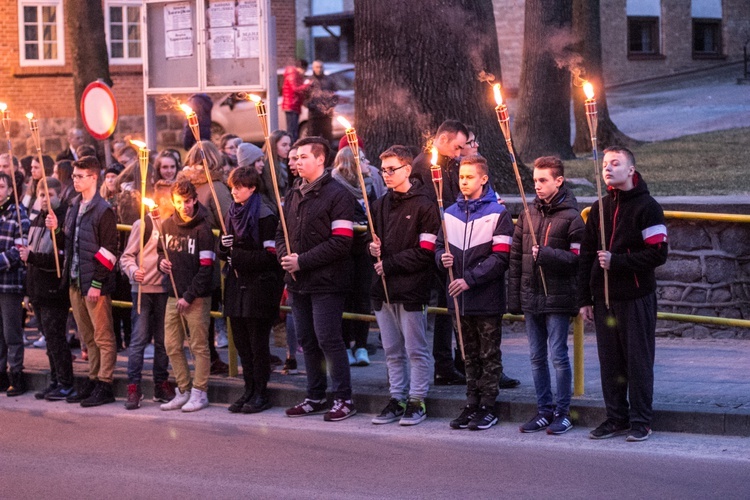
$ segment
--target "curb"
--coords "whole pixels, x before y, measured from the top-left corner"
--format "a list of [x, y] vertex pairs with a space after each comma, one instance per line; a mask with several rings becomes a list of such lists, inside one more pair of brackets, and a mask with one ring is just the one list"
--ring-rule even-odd
[[[698, 405], [661, 404], [654, 407], [653, 429], [664, 432], [685, 432], [702, 434], [750, 437], [750, 409], [715, 408]], [[502, 390], [495, 408], [502, 422], [525, 423], [536, 411], [536, 402], [527, 398], [523, 400], [510, 399], [507, 395], [512, 394], [512, 390]], [[571, 416], [576, 426], [593, 428], [606, 418], [603, 402], [599, 400], [574, 400], [571, 406]], [[224, 378], [211, 377], [208, 394], [210, 402], [218, 404], [230, 404], [241, 396], [244, 391], [240, 378], [236, 383]], [[428, 397], [426, 401], [429, 417], [453, 418], [459, 414], [464, 403], [463, 394], [452, 397]], [[269, 388], [270, 398], [274, 406], [291, 407], [305, 398], [305, 392], [299, 389], [286, 387], [278, 383], [270, 383]], [[388, 402], [390, 395], [384, 394], [355, 393], [355, 397], [358, 410], [364, 413], [377, 414]], [[48, 371], [30, 370], [25, 373], [29, 392], [43, 389], [48, 384]], [[116, 377], [114, 383], [115, 397], [123, 399], [127, 397], [127, 378]], [[150, 401], [153, 394], [153, 381], [144, 379], [142, 384], [145, 400]], [[82, 383], [86, 377], [76, 375], [76, 384]]]

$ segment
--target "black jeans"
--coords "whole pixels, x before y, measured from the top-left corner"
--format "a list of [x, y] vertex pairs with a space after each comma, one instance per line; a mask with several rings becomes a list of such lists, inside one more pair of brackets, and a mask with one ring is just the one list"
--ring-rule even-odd
[[33, 304], [36, 312], [39, 316], [40, 324], [44, 325], [43, 329], [47, 346], [47, 355], [49, 359], [51, 374], [51, 381], [67, 387], [73, 386], [74, 380], [71, 351], [66, 336], [67, 332], [68, 306], [53, 306]]
[[351, 380], [349, 363], [342, 335], [342, 316], [345, 298], [344, 294], [304, 294], [292, 292], [293, 302], [292, 309], [299, 342], [303, 349], [307, 374], [307, 397], [316, 400], [326, 399], [327, 379], [327, 371], [331, 371], [332, 391], [335, 399], [351, 399]]
[[611, 301], [609, 311], [601, 301], [594, 304], [594, 315], [603, 395], [608, 418], [633, 424], [650, 425], [653, 415], [652, 405], [653, 393], [657, 302], [655, 292], [643, 297], [627, 301]]
[[275, 318], [255, 318], [229, 317], [234, 343], [240, 358], [246, 390], [257, 395], [267, 397], [267, 386], [270, 375], [270, 360], [269, 337]]
[[[353, 256], [354, 264], [354, 273], [352, 277], [353, 290], [347, 294], [345, 302], [345, 311], [354, 313], [367, 314], [371, 314], [371, 307], [369, 295], [369, 291], [372, 280], [373, 268], [370, 255], [364, 254]], [[370, 323], [365, 321], [343, 320], [342, 326], [343, 332], [343, 337], [347, 348], [351, 347], [352, 341], [354, 344], [353, 349], [366, 348], [367, 341], [370, 327]]]

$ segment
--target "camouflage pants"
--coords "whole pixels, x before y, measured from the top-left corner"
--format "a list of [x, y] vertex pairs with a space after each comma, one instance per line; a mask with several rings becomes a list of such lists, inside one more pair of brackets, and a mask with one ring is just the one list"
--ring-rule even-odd
[[502, 328], [502, 317], [498, 316], [461, 316], [461, 323], [465, 354], [465, 368], [467, 383], [467, 404], [494, 405], [499, 392], [499, 380], [503, 372], [500, 349]]

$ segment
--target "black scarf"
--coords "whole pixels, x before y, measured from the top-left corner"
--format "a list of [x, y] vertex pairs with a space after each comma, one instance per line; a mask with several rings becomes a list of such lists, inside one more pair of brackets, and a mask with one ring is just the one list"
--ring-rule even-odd
[[258, 223], [260, 214], [261, 204], [261, 196], [256, 190], [244, 204], [232, 203], [228, 212], [228, 225], [227, 229], [228, 233], [234, 235], [237, 239], [236, 243], [242, 242], [251, 243], [251, 242], [260, 243], [259, 238], [259, 227]]

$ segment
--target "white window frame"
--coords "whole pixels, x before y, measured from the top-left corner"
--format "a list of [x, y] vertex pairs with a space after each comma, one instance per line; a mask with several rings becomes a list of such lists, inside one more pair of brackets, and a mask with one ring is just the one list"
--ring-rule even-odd
[[[143, 62], [143, 52], [145, 48], [144, 38], [142, 1], [137, 0], [107, 0], [104, 5], [105, 29], [108, 57], [111, 65], [141, 65]], [[111, 32], [110, 7], [118, 7], [122, 8], [137, 7], [140, 9], [139, 22], [140, 26], [140, 37], [141, 57], [130, 57], [114, 58], [111, 54]], [[123, 37], [124, 51], [127, 52], [128, 39], [127, 24], [127, 15], [123, 15]]]
[[[63, 66], [65, 63], [65, 36], [63, 0], [18, 0], [18, 25], [19, 47], [19, 64], [23, 67], [50, 66]], [[56, 28], [57, 38], [56, 42], [57, 48], [57, 57], [54, 59], [27, 59], [25, 55], [26, 43], [25, 36], [24, 7], [36, 7], [39, 13], [37, 24], [39, 26], [41, 22], [41, 7], [49, 7], [47, 6], [56, 7]], [[41, 39], [44, 35], [40, 29], [38, 42], [39, 46], [39, 56], [43, 57], [44, 48]]]

